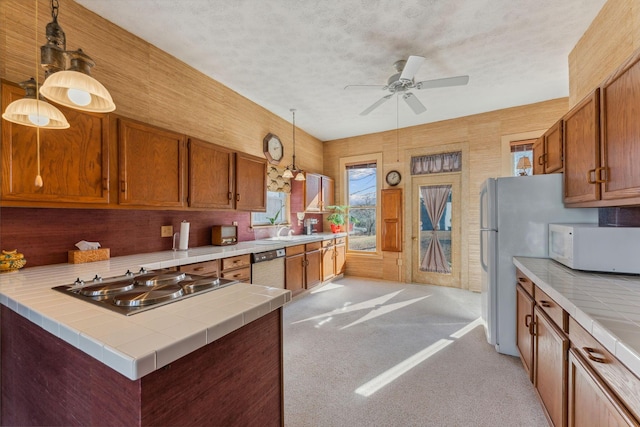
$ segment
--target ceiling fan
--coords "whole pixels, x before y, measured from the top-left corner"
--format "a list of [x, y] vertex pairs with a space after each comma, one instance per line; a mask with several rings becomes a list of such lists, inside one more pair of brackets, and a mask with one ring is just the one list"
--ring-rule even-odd
[[398, 60], [393, 65], [397, 72], [387, 79], [387, 85], [348, 85], [343, 89], [380, 89], [390, 92], [360, 113], [363, 116], [368, 114], [388, 100], [394, 95], [402, 95], [403, 99], [415, 114], [420, 114], [426, 111], [426, 108], [414, 94], [408, 91], [414, 88], [418, 90], [454, 86], [466, 85], [470, 79], [468, 75], [444, 78], [415, 82], [414, 77], [420, 67], [425, 60], [424, 57], [411, 55], [407, 60]]

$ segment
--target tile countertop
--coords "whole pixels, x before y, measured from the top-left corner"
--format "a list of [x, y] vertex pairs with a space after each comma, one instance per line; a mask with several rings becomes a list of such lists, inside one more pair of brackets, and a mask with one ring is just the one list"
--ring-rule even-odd
[[570, 269], [550, 259], [514, 257], [513, 263], [566, 311], [599, 342], [613, 354], [637, 376], [640, 377], [640, 276], [589, 272]]
[[97, 274], [105, 278], [124, 274], [127, 270], [136, 271], [143, 267], [149, 270], [172, 267], [257, 252], [343, 236], [343, 234], [322, 233], [310, 236], [298, 236], [293, 240], [274, 241], [270, 243], [250, 241], [228, 246], [209, 246], [193, 248], [183, 252], [168, 251], [118, 257], [109, 260], [80, 264], [60, 264], [27, 268], [14, 272], [0, 273], [0, 303], [132, 380], [138, 379], [208, 344], [262, 316], [281, 307], [291, 300], [291, 292], [283, 289], [240, 283], [165, 305], [130, 316], [125, 316], [50, 289], [59, 285], [71, 284], [78, 278], [89, 282]]

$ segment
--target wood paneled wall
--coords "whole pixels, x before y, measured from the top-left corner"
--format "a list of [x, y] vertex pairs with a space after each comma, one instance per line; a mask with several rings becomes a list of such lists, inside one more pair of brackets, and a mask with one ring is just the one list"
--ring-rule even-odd
[[[411, 154], [416, 155], [422, 151], [430, 152], [432, 147], [459, 146], [463, 143], [468, 149], [468, 156], [463, 159], [463, 184], [462, 205], [466, 212], [467, 221], [463, 221], [461, 232], [462, 240], [468, 244], [462, 246], [463, 268], [462, 277], [469, 277], [462, 284], [462, 288], [480, 291], [479, 236], [479, 189], [485, 178], [501, 176], [502, 136], [538, 130], [546, 130], [568, 111], [568, 98], [561, 98], [540, 103], [512, 108], [451, 120], [400, 129], [396, 140], [396, 130], [325, 142], [324, 151], [325, 174], [336, 178], [336, 203], [343, 203], [343, 187], [342, 176], [339, 170], [339, 157], [362, 155], [383, 151], [383, 166], [380, 173], [384, 174], [393, 169], [399, 170], [403, 178], [400, 186], [404, 188], [405, 208], [411, 196], [411, 178], [408, 162]], [[373, 256], [348, 256], [346, 275], [411, 281], [411, 257], [410, 218], [405, 214], [406, 229], [402, 257], [403, 273], [395, 277], [389, 276], [397, 271], [388, 265], [396, 262], [395, 255], [383, 254], [382, 258]]]
[[[93, 13], [71, 0], [59, 0], [60, 5], [58, 21], [65, 32], [68, 50], [81, 48], [97, 63], [91, 72], [110, 92], [116, 105], [118, 114], [258, 156], [262, 156], [262, 139], [269, 131], [279, 136], [285, 147], [284, 165], [292, 163], [292, 124], [283, 119], [143, 40]], [[35, 0], [1, 0], [0, 8], [0, 77], [15, 82], [27, 80], [39, 69], [40, 81], [44, 81], [44, 74], [36, 63], [36, 30], [38, 35], [37, 47], [46, 44], [45, 27], [51, 20], [49, 0], [38, 0], [38, 22], [36, 27]], [[296, 135], [297, 166], [309, 171], [321, 173], [323, 169], [322, 142], [298, 128]], [[227, 58], [217, 58], [222, 64]]]
[[[223, 85], [130, 33], [89, 11], [72, 0], [59, 0], [60, 7], [58, 20], [66, 35], [67, 50], [81, 48], [97, 62], [91, 74], [107, 87], [115, 101], [118, 114], [257, 156], [262, 156], [262, 140], [269, 131], [279, 136], [285, 147], [282, 166], [292, 162], [292, 124], [277, 116]], [[19, 249], [29, 259], [27, 267], [66, 261], [66, 251], [74, 248], [73, 244], [82, 239], [99, 241], [111, 250], [111, 256], [116, 256], [171, 249], [170, 239], [160, 237], [159, 226], [173, 224], [175, 228], [184, 218], [192, 222], [190, 246], [210, 245], [210, 225], [239, 221], [240, 240], [253, 239], [248, 212], [198, 211], [97, 211], [78, 209], [44, 209], [0, 208], [0, 249]], [[29, 79], [38, 70], [40, 82], [45, 78], [35, 49], [46, 43], [45, 26], [51, 19], [49, 0], [38, 0], [38, 16], [36, 21], [34, 0], [0, 0], [0, 77], [17, 83]], [[305, 170], [321, 173], [323, 169], [322, 142], [297, 128], [296, 135], [297, 165]], [[302, 231], [293, 213], [294, 230]], [[227, 59], [219, 58], [221, 64]]]
[[590, 93], [595, 88], [640, 46], [640, 0], [608, 0], [594, 20], [569, 55], [570, 106], [574, 106]]

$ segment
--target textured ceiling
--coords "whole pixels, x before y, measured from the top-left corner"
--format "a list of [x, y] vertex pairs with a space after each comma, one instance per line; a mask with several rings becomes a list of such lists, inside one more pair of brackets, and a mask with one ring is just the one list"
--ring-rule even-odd
[[[75, 0], [80, 4], [176, 57], [285, 119], [291, 122], [290, 108], [296, 108], [296, 125], [321, 140], [330, 140], [437, 121], [556, 98], [568, 96], [568, 55], [606, 0], [231, 0]], [[344, 86], [352, 84], [383, 85], [394, 72], [393, 62], [416, 54], [426, 58], [414, 79], [418, 81], [468, 74], [471, 78], [467, 86], [412, 91], [428, 109], [417, 116], [402, 100], [386, 102], [367, 116], [358, 114], [387, 93], [380, 90], [343, 90]]]

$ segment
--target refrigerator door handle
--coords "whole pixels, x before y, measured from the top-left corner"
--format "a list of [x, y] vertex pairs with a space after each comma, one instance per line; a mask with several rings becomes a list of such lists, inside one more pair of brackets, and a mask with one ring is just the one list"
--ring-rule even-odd
[[490, 225], [485, 223], [484, 212], [485, 209], [483, 208], [487, 202], [485, 202], [485, 199], [487, 195], [487, 190], [485, 186], [484, 185], [482, 189], [480, 192], [480, 226], [481, 230], [486, 229], [485, 226], [486, 226]]
[[488, 266], [485, 262], [484, 245], [484, 235], [487, 233], [482, 230], [480, 232], [480, 258], [482, 269], [486, 272], [488, 272]]

